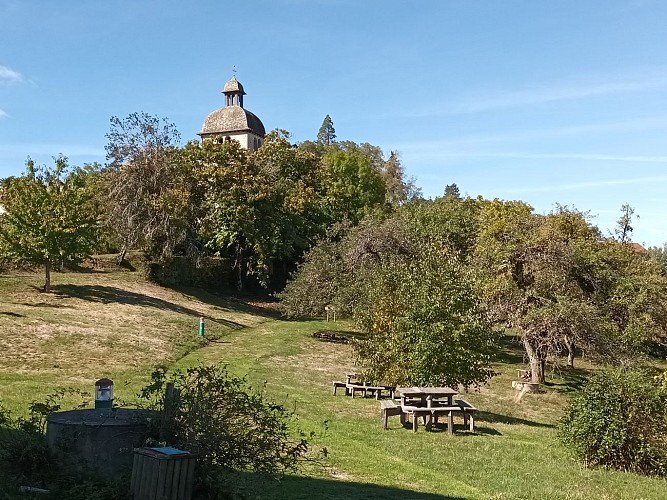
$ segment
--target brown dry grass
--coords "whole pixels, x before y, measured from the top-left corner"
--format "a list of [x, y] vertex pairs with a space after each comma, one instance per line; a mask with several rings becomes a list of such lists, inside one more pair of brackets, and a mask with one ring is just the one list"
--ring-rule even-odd
[[198, 335], [199, 317], [205, 317], [206, 338], [219, 338], [234, 330], [256, 325], [263, 321], [263, 317], [253, 313], [250, 306], [245, 313], [239, 303], [227, 303], [218, 297], [206, 296], [205, 301], [190, 294], [162, 287], [145, 281], [136, 273], [120, 272], [59, 273], [53, 276], [54, 293], [44, 293], [39, 290], [43, 279], [40, 274], [22, 273], [0, 275], [0, 399], [12, 406], [11, 401], [22, 392], [21, 387], [38, 379], [48, 381], [45, 385], [52, 387], [91, 385], [94, 380], [103, 376], [127, 378], [126, 373], [149, 372], [152, 366], [174, 360], [203, 343]]

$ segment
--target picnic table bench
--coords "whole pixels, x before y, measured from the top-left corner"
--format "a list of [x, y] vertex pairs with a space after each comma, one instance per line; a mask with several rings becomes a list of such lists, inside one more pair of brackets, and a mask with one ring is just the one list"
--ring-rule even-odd
[[364, 383], [347, 383], [346, 387], [353, 399], [357, 391], [362, 392], [365, 398], [369, 394], [374, 395], [376, 399], [380, 399], [383, 391], [385, 391], [388, 393], [389, 397], [393, 399], [394, 393], [394, 387], [390, 386], [379, 386], [367, 385]]
[[368, 394], [375, 395], [376, 400], [382, 398], [382, 393], [386, 391], [389, 397], [394, 399], [395, 386], [378, 385], [374, 385], [370, 383], [361, 381], [353, 381], [354, 375], [348, 373], [346, 382], [340, 381], [332, 381], [332, 391], [335, 396], [338, 389], [345, 388], [345, 395], [354, 397], [357, 392], [361, 392], [365, 398]]
[[396, 405], [392, 398], [392, 400], [385, 400], [381, 401], [381, 416], [383, 425], [383, 429], [386, 430], [388, 426], [388, 416], [400, 416], [401, 424], [405, 423], [404, 422], [404, 415], [400, 406]]
[[447, 417], [447, 426], [449, 435], [453, 434], [453, 418], [456, 414], [462, 416], [465, 426], [472, 432], [474, 432], [474, 417], [477, 409], [467, 401], [463, 400], [456, 400], [455, 405], [435, 406], [428, 407], [420, 406], [402, 406], [401, 409], [406, 416], [412, 416], [413, 432], [417, 431], [419, 418], [423, 418], [425, 423], [426, 429], [430, 430], [432, 423], [437, 423], [438, 417], [442, 416]]
[[[401, 392], [401, 423], [404, 423], [411, 416], [413, 431], [417, 431], [419, 418], [423, 418], [426, 427], [429, 431], [433, 423], [437, 423], [439, 417], [447, 417], [448, 434], [453, 434], [453, 416], [462, 416], [465, 426], [474, 433], [474, 419], [476, 408], [468, 402], [462, 399], [453, 400], [453, 396], [457, 394], [457, 390], [447, 387], [405, 387], [397, 389]], [[387, 422], [384, 415], [390, 416], [383, 407], [383, 423]]]

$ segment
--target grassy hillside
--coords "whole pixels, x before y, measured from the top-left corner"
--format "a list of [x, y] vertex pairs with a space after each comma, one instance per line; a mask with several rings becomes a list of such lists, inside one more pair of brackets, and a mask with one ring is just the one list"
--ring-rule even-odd
[[199, 318], [204, 316], [208, 338], [218, 338], [232, 331], [257, 325], [266, 320], [261, 314], [237, 301], [226, 301], [196, 289], [179, 291], [163, 288], [147, 282], [136, 272], [55, 273], [53, 293], [45, 294], [38, 289], [44, 281], [41, 275], [24, 273], [0, 276], [0, 398], [6, 406], [17, 409], [24, 408], [30, 400], [44, 395], [59, 387], [73, 387], [84, 390], [92, 390], [95, 379], [107, 377], [115, 381], [118, 397], [129, 399], [148, 379], [151, 367], [176, 360], [190, 350], [200, 347], [201, 343], [198, 334]]
[[[90, 389], [95, 379], [105, 375], [115, 380], [117, 397], [128, 400], [147, 381], [151, 366], [166, 361], [176, 368], [205, 363], [226, 363], [233, 374], [245, 376], [254, 387], [263, 387], [273, 399], [297, 410], [299, 428], [317, 433], [312, 443], [316, 449], [327, 448], [328, 456], [299, 475], [291, 476], [279, 483], [262, 483], [256, 498], [277, 499], [319, 498], [474, 499], [666, 499], [667, 481], [618, 472], [585, 469], [575, 462], [557, 440], [555, 425], [570, 392], [576, 389], [593, 367], [581, 362], [577, 370], [550, 374], [551, 385], [546, 393], [518, 398], [509, 384], [522, 364], [521, 348], [508, 337], [497, 370], [500, 374], [479, 391], [464, 396], [482, 410], [475, 435], [460, 430], [452, 437], [444, 431], [411, 433], [393, 418], [387, 431], [381, 430], [378, 401], [331, 394], [331, 382], [354, 368], [349, 346], [318, 341], [311, 336], [314, 331], [333, 327], [333, 323], [282, 321], [237, 301], [226, 301], [195, 290], [173, 291], [144, 282], [133, 272], [57, 274], [52, 295], [39, 293], [40, 275], [0, 275], [0, 400], [17, 410], [33, 399], [39, 399], [56, 387], [71, 386]], [[207, 317], [207, 342], [197, 341], [198, 317]], [[345, 329], [345, 323], [335, 323], [336, 328]]]

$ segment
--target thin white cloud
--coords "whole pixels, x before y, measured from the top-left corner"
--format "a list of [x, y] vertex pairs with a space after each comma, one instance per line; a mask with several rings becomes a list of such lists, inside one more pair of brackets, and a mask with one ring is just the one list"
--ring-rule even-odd
[[8, 115], [4, 110], [0, 109], [0, 119], [7, 117]]
[[473, 113], [508, 108], [522, 107], [567, 100], [574, 100], [602, 96], [623, 94], [653, 90], [667, 87], [667, 75], [659, 75], [649, 79], [643, 79], [615, 82], [598, 82], [581, 85], [568, 85], [516, 91], [497, 96], [462, 103], [453, 107], [453, 113]]
[[22, 82], [24, 79], [22, 75], [18, 72], [6, 66], [0, 65], [0, 82], [2, 83], [9, 84]]
[[402, 143], [392, 142], [392, 149], [396, 149], [402, 152], [418, 152], [422, 151], [456, 149], [492, 143], [496, 144], [503, 143], [524, 143], [535, 139], [568, 136], [577, 136], [603, 134], [613, 134], [660, 129], [667, 129], [667, 116], [653, 116], [615, 122], [573, 125], [551, 128], [523, 129], [462, 136], [451, 139], [439, 139], [428, 141], [417, 141]]
[[530, 87], [516, 90], [504, 91], [500, 90], [491, 95], [487, 94], [469, 95], [455, 101], [449, 101], [438, 104], [432, 104], [427, 108], [408, 111], [405, 116], [416, 118], [434, 116], [476, 113], [514, 108], [528, 107], [537, 105], [570, 100], [579, 100], [596, 97], [618, 95], [658, 90], [667, 89], [667, 68], [650, 68], [649, 69], [628, 71], [624, 74], [600, 75], [574, 78], [556, 83], [550, 82], [534, 85]]
[[556, 184], [510, 188], [506, 190], [509, 193], [515, 194], [545, 192], [559, 192], [597, 188], [633, 184], [648, 184], [667, 183], [667, 175], [662, 176], [652, 176], [617, 179], [604, 179], [589, 181], [561, 184]]
[[451, 153], [454, 157], [493, 158], [526, 159], [568, 159], [581, 160], [604, 161], [612, 161], [642, 163], [667, 163], [667, 156], [618, 155], [587, 153], [536, 153], [514, 152], [495, 153], [493, 152], [461, 152], [457, 153]]
[[399, 149], [407, 161], [414, 160], [442, 162], [465, 159], [497, 159], [574, 160], [612, 162], [667, 164], [667, 155], [621, 155], [598, 153], [543, 153], [519, 152], [464, 151], [453, 149], [445, 149], [412, 148], [409, 150]]

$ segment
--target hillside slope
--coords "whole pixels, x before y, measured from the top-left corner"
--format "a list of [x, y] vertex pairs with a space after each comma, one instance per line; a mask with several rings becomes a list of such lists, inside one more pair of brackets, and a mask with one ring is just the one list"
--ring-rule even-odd
[[256, 325], [266, 320], [261, 312], [236, 301], [227, 301], [196, 289], [175, 291], [145, 281], [138, 272], [117, 271], [113, 272], [59, 273], [54, 276], [53, 292], [48, 294], [39, 290], [43, 278], [38, 274], [26, 273], [0, 275], [0, 399], [10, 408], [25, 407], [29, 401], [58, 387], [75, 387], [91, 391], [95, 379], [107, 377], [115, 381], [117, 397], [131, 399], [137, 387], [147, 379], [152, 367], [176, 360], [187, 352], [204, 344], [198, 336], [199, 318], [204, 316], [207, 338], [218, 338], [231, 331]]

